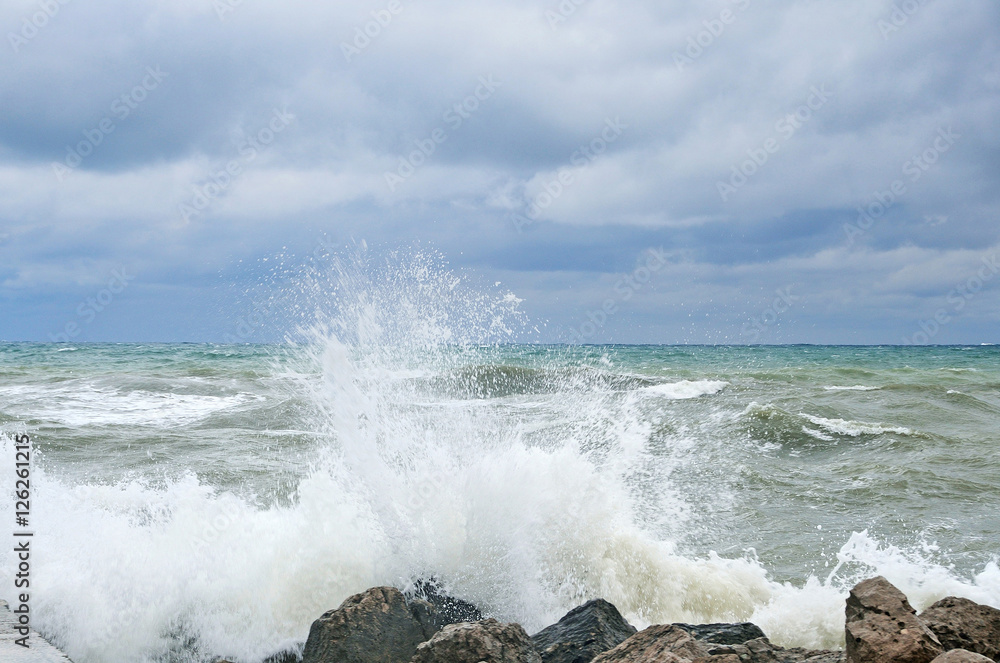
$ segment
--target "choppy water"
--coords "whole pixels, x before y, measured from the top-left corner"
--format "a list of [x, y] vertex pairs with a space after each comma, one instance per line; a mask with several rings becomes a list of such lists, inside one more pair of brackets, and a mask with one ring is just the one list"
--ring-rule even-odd
[[[532, 633], [590, 597], [605, 596], [634, 622], [754, 620], [782, 645], [840, 646], [844, 595], [856, 580], [880, 572], [904, 590], [918, 607], [952, 593], [1000, 607], [1000, 489], [1000, 351], [995, 347], [585, 347], [510, 345], [503, 341], [524, 325], [510, 296], [474, 291], [439, 265], [353, 266], [333, 275], [335, 289], [313, 278], [306, 289], [328, 293], [297, 343], [281, 346], [0, 344], [0, 427], [4, 449], [0, 485], [7, 496], [13, 491], [12, 434], [29, 433], [36, 446], [32, 506], [34, 623], [79, 662], [196, 661], [224, 655], [251, 662], [304, 639], [312, 619], [363, 588], [433, 576], [498, 619], [521, 621]], [[13, 599], [11, 546], [0, 554], [0, 598]], [[12, 498], [0, 502], [0, 522], [13, 523]]]

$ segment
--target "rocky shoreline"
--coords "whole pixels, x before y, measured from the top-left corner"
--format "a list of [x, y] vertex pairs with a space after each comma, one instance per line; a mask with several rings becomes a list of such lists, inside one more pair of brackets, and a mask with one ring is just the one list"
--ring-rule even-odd
[[626, 621], [613, 605], [602, 599], [592, 600], [570, 611], [556, 623], [529, 637], [520, 625], [484, 617], [475, 605], [443, 594], [431, 583], [419, 583], [415, 591], [407, 595], [392, 587], [376, 587], [346, 599], [339, 608], [324, 613], [312, 625], [302, 652], [271, 658], [270, 663], [817, 663], [1000, 663], [1000, 610], [957, 597], [943, 598], [918, 615], [902, 592], [880, 576], [861, 582], [852, 589], [846, 603], [845, 649], [841, 650], [812, 650], [780, 647], [770, 642], [762, 630], [752, 623], [654, 625], [640, 631]]

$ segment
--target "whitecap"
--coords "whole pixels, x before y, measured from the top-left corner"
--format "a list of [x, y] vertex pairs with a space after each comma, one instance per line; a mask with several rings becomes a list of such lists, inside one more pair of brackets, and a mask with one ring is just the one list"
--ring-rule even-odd
[[682, 400], [696, 398], [701, 396], [717, 394], [730, 384], [726, 381], [706, 380], [690, 381], [684, 380], [673, 383], [667, 383], [644, 387], [642, 391], [675, 400]]
[[887, 433], [893, 433], [903, 435], [913, 435], [914, 431], [906, 427], [889, 426], [884, 424], [863, 422], [840, 419], [829, 419], [800, 413], [801, 416], [813, 423], [833, 433], [855, 437], [862, 435], [877, 435]]
[[860, 385], [853, 386], [824, 386], [823, 389], [829, 391], [872, 391], [881, 389], [881, 387]]

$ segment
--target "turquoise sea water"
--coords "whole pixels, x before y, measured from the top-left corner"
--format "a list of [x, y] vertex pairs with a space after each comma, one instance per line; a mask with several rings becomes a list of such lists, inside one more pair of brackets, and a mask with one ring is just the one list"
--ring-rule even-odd
[[[844, 598], [855, 581], [880, 573], [901, 588], [918, 608], [949, 594], [1000, 606], [1000, 453], [1000, 351], [995, 347], [845, 347], [555, 346], [517, 344], [546, 322], [526, 320], [513, 293], [474, 286], [435, 256], [420, 253], [374, 261], [361, 246], [354, 255], [255, 286], [253, 307], [286, 343], [276, 345], [0, 344], [0, 493], [14, 495], [14, 435], [30, 434], [34, 447], [30, 492], [32, 623], [79, 663], [210, 662], [219, 657], [249, 663], [301, 645], [314, 618], [367, 587], [434, 578], [447, 591], [477, 604], [487, 614], [538, 631], [589, 598], [606, 597], [634, 624], [753, 620], [778, 644], [842, 647]], [[14, 599], [15, 558], [11, 546], [0, 546], [0, 599]], [[0, 500], [0, 522], [14, 524], [14, 499]]]
[[[28, 433], [34, 441], [33, 507], [37, 623], [78, 661], [207, 660], [218, 654], [256, 660], [303, 639], [311, 619], [361, 588], [433, 576], [496, 616], [539, 629], [587, 597], [606, 596], [636, 623], [754, 619], [781, 643], [837, 646], [845, 591], [858, 578], [880, 572], [902, 587], [918, 605], [955, 593], [1000, 606], [1000, 489], [1000, 351], [995, 347], [784, 347], [437, 345], [404, 348], [341, 343], [333, 334], [301, 345], [0, 344], [0, 425], [8, 458], [13, 434]], [[2, 598], [11, 599], [13, 556], [0, 553]], [[2, 504], [0, 520], [12, 521], [11, 504]], [[7, 471], [2, 484], [8, 494], [14, 481]]]

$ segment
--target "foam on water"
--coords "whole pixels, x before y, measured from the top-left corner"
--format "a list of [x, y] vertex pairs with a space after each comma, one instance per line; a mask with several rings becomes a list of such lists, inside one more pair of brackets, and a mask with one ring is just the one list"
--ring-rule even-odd
[[154, 392], [142, 389], [125, 390], [92, 383], [86, 380], [73, 380], [59, 385], [45, 384], [7, 385], [0, 387], [0, 396], [8, 413], [28, 419], [36, 418], [71, 427], [96, 426], [150, 426], [165, 427], [192, 424], [213, 414], [260, 399], [260, 395], [245, 393], [223, 396]]
[[911, 435], [915, 432], [905, 427], [883, 425], [885, 424], [854, 421], [849, 421], [841, 419], [830, 419], [799, 413], [802, 417], [828, 431], [839, 434], [854, 437], [865, 435], [877, 435], [885, 433], [894, 433], [902, 435]]
[[[405, 587], [419, 578], [437, 577], [450, 592], [477, 603], [488, 615], [519, 622], [534, 633], [583, 601], [600, 596], [612, 602], [637, 626], [674, 621], [705, 622], [753, 619], [779, 644], [823, 647], [842, 645], [844, 596], [853, 582], [876, 573], [885, 575], [921, 606], [949, 593], [1000, 606], [1000, 571], [991, 563], [975, 578], [962, 578], [921, 551], [901, 551], [864, 532], [853, 535], [831, 562], [837, 568], [823, 579], [805, 573], [798, 584], [775, 583], [755, 556], [691, 555], [665, 533], [695, 525], [700, 508], [673, 486], [670, 453], [651, 449], [644, 386], [625, 393], [604, 387], [583, 393], [576, 381], [569, 390], [546, 394], [543, 406], [573, 421], [529, 433], [506, 411], [524, 405], [519, 397], [487, 407], [436, 407], [440, 397], [414, 376], [459, 374], [473, 345], [476, 361], [524, 323], [509, 292], [474, 289], [432, 257], [418, 254], [373, 266], [363, 255], [303, 281], [316, 306], [315, 322], [302, 328], [305, 340], [289, 350], [288, 383], [312, 405], [304, 427], [326, 441], [288, 503], [214, 489], [194, 473], [157, 482], [121, 481], [107, 485], [66, 485], [40, 465], [33, 472], [33, 604], [35, 624], [79, 663], [210, 660], [217, 655], [252, 662], [303, 640], [313, 619], [351, 594], [381, 583]], [[658, 386], [670, 401], [717, 393], [728, 384], [722, 381], [683, 381]], [[6, 546], [0, 554], [2, 597], [12, 598], [14, 558]], [[826, 430], [876, 426], [806, 417]], [[13, 466], [10, 435], [2, 436], [3, 467]], [[0, 501], [0, 522], [12, 522], [12, 502]], [[2, 486], [9, 493], [11, 479], [5, 471]]]
[[823, 389], [829, 391], [875, 391], [880, 389], [881, 387], [861, 385], [856, 385], [852, 386], [824, 386]]
[[704, 380], [692, 381], [685, 380], [674, 383], [669, 383], [656, 385], [644, 388], [646, 392], [673, 399], [679, 400], [695, 398], [706, 395], [716, 394], [723, 390], [729, 383], [724, 381], [710, 380]]

